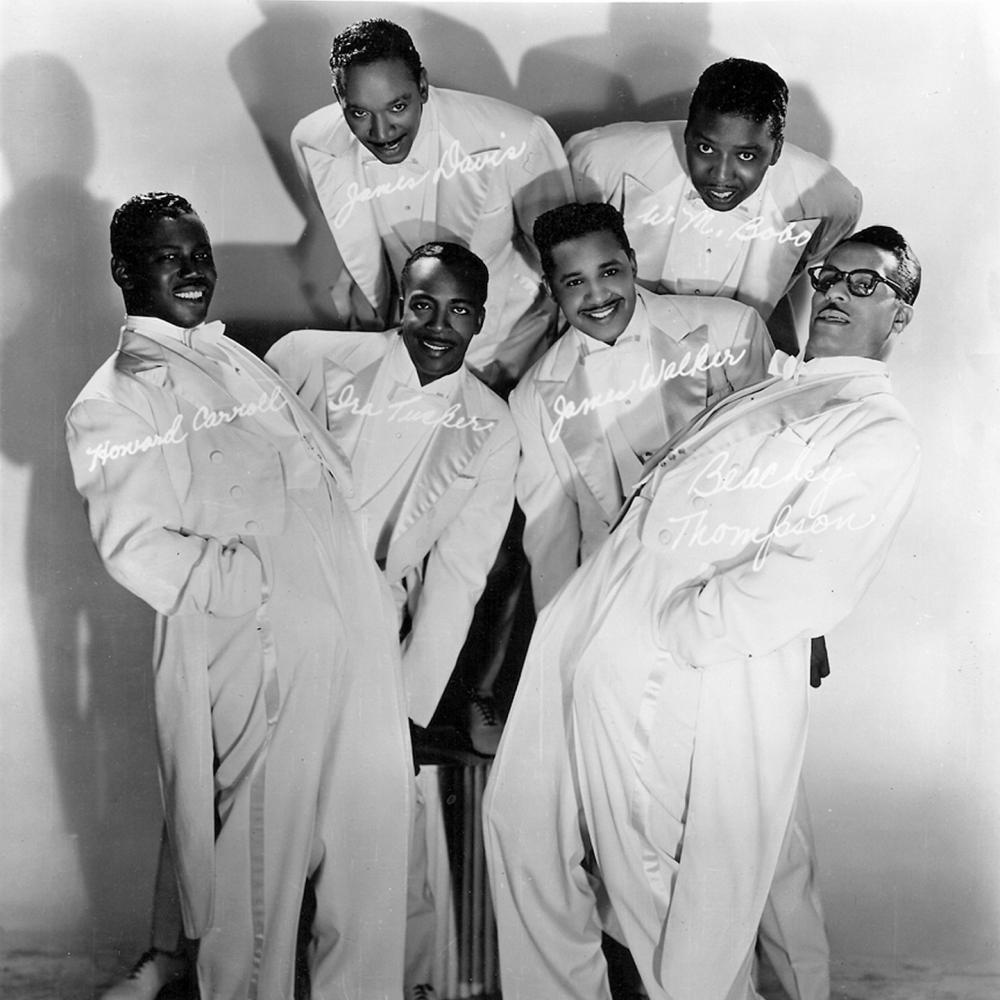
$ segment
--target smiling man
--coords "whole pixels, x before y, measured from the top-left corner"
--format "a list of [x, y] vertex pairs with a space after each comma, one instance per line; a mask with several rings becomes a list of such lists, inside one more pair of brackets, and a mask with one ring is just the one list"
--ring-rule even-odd
[[532, 591], [537, 610], [543, 608], [591, 551], [597, 548], [648, 457], [705, 407], [765, 377], [772, 347], [762, 320], [753, 309], [730, 300], [650, 293], [635, 286], [635, 257], [618, 211], [603, 202], [571, 203], [546, 212], [534, 225], [548, 289], [571, 326], [512, 391], [510, 404], [523, 450], [517, 477], [517, 499], [525, 514], [524, 547], [531, 566]]
[[768, 323], [775, 345], [794, 355], [797, 343], [790, 303], [784, 298], [808, 265], [820, 259], [853, 229], [861, 212], [861, 195], [837, 170], [819, 158], [783, 140], [789, 90], [780, 76], [765, 64], [731, 57], [705, 69], [692, 96], [687, 122], [622, 123], [591, 130], [571, 138], [566, 147], [579, 200], [601, 198], [620, 208], [636, 249], [638, 281], [654, 291], [731, 297], [754, 307]]
[[484, 327], [468, 353], [467, 364], [494, 388], [506, 391], [540, 352], [553, 324], [554, 309], [542, 291], [537, 256], [531, 237], [533, 222], [542, 211], [573, 198], [568, 166], [559, 141], [543, 119], [494, 98], [432, 87], [410, 36], [402, 27], [381, 18], [352, 24], [333, 40], [330, 62], [336, 101], [301, 120], [292, 133], [292, 151], [301, 175], [322, 208], [345, 268], [331, 290], [341, 321], [352, 328], [383, 329], [397, 321], [398, 294], [393, 282], [409, 254], [425, 241], [443, 240], [461, 243], [479, 255], [490, 269], [490, 295]]
[[[291, 333], [272, 347], [266, 358], [321, 421], [352, 463], [357, 487], [352, 502], [367, 548], [383, 570], [396, 598], [402, 641], [402, 663], [410, 719], [421, 728], [428, 725], [457, 660], [513, 508], [518, 441], [506, 404], [464, 367], [466, 353], [484, 323], [489, 277], [484, 263], [466, 248], [450, 243], [431, 243], [414, 250], [401, 271], [401, 328], [380, 334], [308, 330]], [[405, 982], [407, 998], [431, 998], [431, 969], [435, 948], [434, 910], [427, 881], [422, 819], [417, 818], [409, 884]]]
[[775, 377], [726, 397], [676, 434], [647, 463], [610, 534], [540, 615], [484, 801], [488, 856], [499, 934], [503, 995], [554, 1000], [610, 1000], [600, 934], [611, 910], [652, 1000], [756, 999], [751, 981], [754, 941], [792, 816], [805, 745], [810, 636], [826, 632], [852, 612], [879, 570], [916, 487], [920, 452], [911, 421], [892, 391], [885, 359], [910, 320], [920, 283], [920, 266], [901, 234], [887, 227], [869, 227], [837, 246], [811, 278], [815, 290], [805, 360], [775, 354]]
[[116, 211], [111, 227], [112, 275], [123, 294], [127, 313], [118, 348], [89, 381], [67, 414], [67, 441], [77, 487], [85, 501], [95, 544], [111, 576], [157, 611], [153, 692], [169, 851], [159, 879], [153, 949], [107, 997], [150, 1000], [187, 969], [175, 913], [180, 908], [187, 937], [196, 940], [199, 995], [222, 1000], [292, 996], [298, 921], [306, 878], [313, 877], [317, 900], [309, 963], [314, 995], [381, 999], [401, 993], [404, 926], [400, 906], [412, 796], [412, 775], [390, 593], [363, 548], [341, 490], [351, 489], [347, 463], [319, 425], [269, 368], [206, 319], [217, 278], [208, 232], [186, 199], [167, 192], [133, 197]]

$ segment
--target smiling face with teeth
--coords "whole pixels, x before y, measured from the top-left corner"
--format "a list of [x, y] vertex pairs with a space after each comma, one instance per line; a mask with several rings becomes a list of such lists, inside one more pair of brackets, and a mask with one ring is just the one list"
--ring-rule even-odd
[[402, 163], [408, 156], [416, 138], [428, 92], [426, 73], [421, 69], [419, 78], [415, 79], [410, 69], [402, 59], [394, 58], [351, 66], [344, 73], [344, 86], [339, 98], [346, 122], [359, 141], [382, 162], [388, 164]]
[[204, 226], [196, 214], [187, 213], [175, 218], [161, 217], [134, 241], [127, 258], [112, 257], [112, 273], [115, 281], [122, 288], [127, 312], [132, 315], [152, 316], [187, 329], [205, 321], [217, 279], [210, 241]]
[[553, 268], [546, 280], [547, 287], [568, 321], [584, 334], [608, 344], [613, 344], [631, 321], [636, 302], [635, 276], [636, 268], [634, 251], [623, 248], [610, 230], [600, 230], [555, 244], [551, 250]]
[[411, 261], [407, 266], [403, 288], [401, 335], [422, 386], [460, 369], [471, 340], [481, 329], [485, 316], [484, 300], [474, 281], [465, 275], [460, 268], [450, 267], [439, 259], [428, 257]]
[[722, 212], [730, 211], [751, 196], [760, 186], [768, 168], [777, 162], [781, 152], [782, 140], [772, 138], [770, 121], [759, 123], [740, 115], [715, 113], [705, 109], [698, 109], [688, 121], [684, 136], [687, 164], [692, 183], [709, 209]]

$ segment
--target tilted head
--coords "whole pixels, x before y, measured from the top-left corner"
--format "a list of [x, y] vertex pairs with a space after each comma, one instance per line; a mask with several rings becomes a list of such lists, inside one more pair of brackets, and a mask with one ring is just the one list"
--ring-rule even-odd
[[333, 88], [351, 131], [366, 148], [381, 161], [388, 164], [400, 163], [408, 156], [418, 132], [424, 104], [428, 94], [426, 73], [410, 36], [402, 27], [384, 19], [367, 19], [350, 26], [334, 38], [331, 48], [330, 66], [333, 76]]
[[432, 242], [417, 248], [407, 259], [400, 276], [401, 298], [401, 335], [421, 384], [424, 385], [460, 369], [472, 338], [480, 331], [484, 321], [489, 275], [487, 266], [475, 253], [458, 244], [446, 242]]
[[533, 236], [540, 255], [547, 290], [557, 303], [568, 321], [583, 333], [612, 345], [631, 321], [636, 305], [635, 277], [636, 269], [635, 256], [624, 228], [622, 216], [613, 206], [603, 203], [580, 203], [574, 202], [550, 210], [539, 216], [534, 225]]
[[744, 59], [730, 58], [714, 64], [704, 71], [692, 96], [684, 137], [688, 170], [693, 184], [709, 208], [716, 211], [730, 211], [751, 196], [760, 186], [768, 168], [778, 161], [782, 149], [789, 91], [783, 79], [766, 64]]
[[921, 280], [920, 264], [905, 238], [895, 229], [885, 226], [871, 226], [854, 234], [833, 248], [822, 265], [810, 268], [809, 274], [814, 290], [811, 309], [810, 328], [804, 357], [853, 356], [883, 359], [888, 356], [896, 340], [911, 319]]
[[128, 314], [156, 317], [181, 327], [190, 328], [204, 321], [214, 292], [217, 276], [210, 240], [203, 224], [188, 201], [180, 196], [166, 192], [152, 192], [134, 196], [116, 210], [110, 226], [112, 277], [122, 290]]

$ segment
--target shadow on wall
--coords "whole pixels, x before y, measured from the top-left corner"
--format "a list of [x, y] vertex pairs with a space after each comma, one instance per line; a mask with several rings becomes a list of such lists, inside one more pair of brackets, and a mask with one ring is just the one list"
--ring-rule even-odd
[[[314, 110], [334, 101], [329, 66], [330, 42], [337, 33], [358, 20], [379, 16], [395, 21], [410, 30], [433, 84], [477, 91], [505, 99], [513, 99], [511, 84], [496, 53], [484, 35], [438, 12], [406, 4], [389, 4], [373, 9], [370, 4], [309, 2], [289, 4], [264, 0], [258, 5], [265, 21], [233, 49], [228, 60], [231, 75], [283, 185], [305, 220], [302, 235], [293, 246], [233, 246], [216, 248], [220, 275], [213, 313], [228, 321], [230, 333], [260, 354], [279, 336], [297, 326], [337, 327], [338, 321], [329, 292], [343, 266], [319, 207], [298, 176], [288, 145], [294, 124]], [[300, 305], [291, 315], [286, 307], [291, 301]], [[276, 303], [282, 311], [275, 316]]]
[[10, 58], [0, 76], [5, 124], [3, 151], [14, 190], [0, 217], [7, 266], [2, 348], [3, 452], [11, 461], [31, 469], [26, 545], [27, 589], [39, 660], [40, 684], [67, 835], [75, 838], [91, 913], [90, 926], [79, 928], [98, 944], [130, 937], [137, 911], [148, 908], [148, 897], [137, 899], [122, 889], [149, 881], [155, 857], [146, 844], [155, 841], [161, 813], [156, 775], [149, 681], [153, 624], [152, 611], [109, 579], [91, 543], [82, 504], [75, 490], [64, 440], [63, 416], [79, 390], [114, 347], [123, 309], [109, 273], [108, 227], [112, 207], [93, 198], [86, 188], [95, 147], [90, 98], [72, 69], [61, 59], [38, 53]]
[[[616, 4], [611, 7], [607, 30], [604, 34], [564, 38], [528, 51], [521, 64], [516, 101], [546, 117], [564, 141], [579, 131], [616, 122], [672, 120], [686, 117], [689, 96], [703, 67], [721, 57], [710, 48], [708, 10], [703, 4]], [[602, 16], [604, 5], [594, 7], [594, 18]], [[587, 20], [585, 9], [576, 13], [582, 23]]]

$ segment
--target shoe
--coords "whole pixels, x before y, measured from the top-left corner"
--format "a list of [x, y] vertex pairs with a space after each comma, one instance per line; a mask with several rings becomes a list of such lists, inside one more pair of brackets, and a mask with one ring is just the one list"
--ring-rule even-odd
[[495, 756], [503, 729], [503, 722], [498, 716], [495, 702], [492, 696], [483, 694], [473, 689], [466, 689], [469, 700], [466, 719], [467, 729], [471, 744], [477, 753], [490, 757]]
[[405, 987], [404, 992], [404, 1000], [437, 1000], [436, 992], [430, 984], [420, 984], [418, 985]]
[[101, 995], [100, 1000], [155, 1000], [164, 988], [187, 978], [189, 970], [188, 958], [184, 955], [175, 955], [156, 949], [151, 949], [143, 954], [126, 978], [115, 984]]

